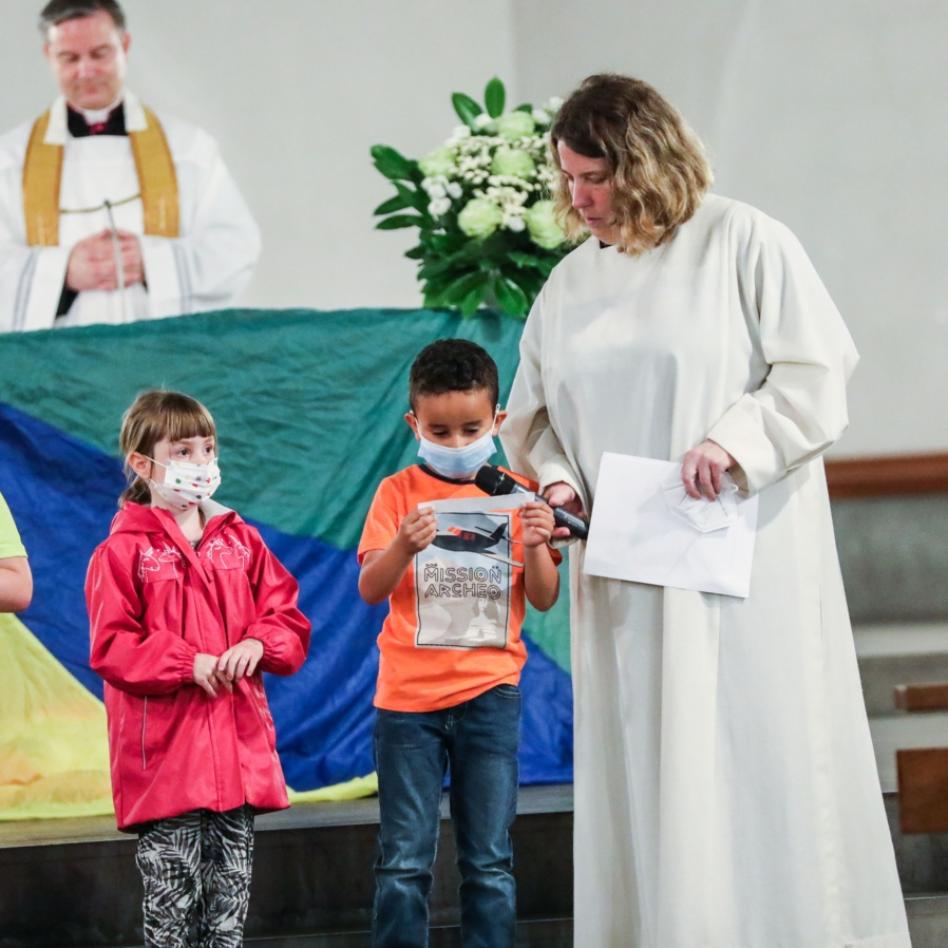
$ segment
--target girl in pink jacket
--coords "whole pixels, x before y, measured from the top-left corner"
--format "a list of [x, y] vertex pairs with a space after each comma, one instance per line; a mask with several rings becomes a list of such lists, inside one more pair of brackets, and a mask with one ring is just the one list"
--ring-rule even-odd
[[297, 607], [297, 583], [265, 545], [257, 530], [210, 498], [220, 481], [215, 426], [208, 409], [185, 394], [149, 390], [138, 397], [123, 417], [120, 444], [130, 481], [108, 537], [93, 553], [85, 587], [91, 626], [91, 667], [104, 678], [114, 802], [119, 829], [139, 833], [137, 860], [144, 887], [145, 944], [166, 947], [193, 943], [240, 946], [249, 897], [254, 813], [285, 808], [289, 805], [261, 673], [291, 674], [301, 667], [308, 647], [310, 624]]

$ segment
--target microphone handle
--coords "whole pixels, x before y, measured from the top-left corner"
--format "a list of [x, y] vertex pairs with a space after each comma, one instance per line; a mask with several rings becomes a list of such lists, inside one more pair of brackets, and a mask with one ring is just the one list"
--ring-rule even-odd
[[564, 526], [568, 528], [572, 536], [585, 540], [588, 538], [588, 524], [578, 516], [572, 514], [560, 507], [552, 507], [555, 523], [559, 526]]
[[[561, 507], [552, 507], [547, 499], [539, 494], [535, 494], [536, 498], [550, 506], [553, 511], [555, 523], [559, 526], [568, 528], [571, 535], [584, 540], [588, 539], [588, 523], [581, 518], [570, 513]], [[518, 486], [521, 491], [526, 491], [526, 489]]]
[[555, 524], [561, 527], [566, 527], [572, 536], [585, 540], [588, 538], [588, 523], [581, 518], [570, 513], [561, 507], [552, 507], [544, 496], [532, 491], [520, 484], [507, 474], [503, 475], [505, 489], [495, 489], [494, 495], [501, 493], [531, 493], [539, 500], [550, 506], [553, 511]]

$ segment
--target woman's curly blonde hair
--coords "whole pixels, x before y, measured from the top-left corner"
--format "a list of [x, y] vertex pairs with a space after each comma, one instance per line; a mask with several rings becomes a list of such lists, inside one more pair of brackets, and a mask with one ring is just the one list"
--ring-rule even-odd
[[[588, 77], [560, 108], [550, 132], [553, 161], [562, 173], [556, 144], [561, 141], [583, 157], [606, 159], [610, 170], [619, 249], [634, 255], [669, 241], [678, 227], [693, 215], [714, 179], [701, 142], [676, 111], [656, 90], [643, 81], [616, 74], [601, 74]], [[572, 207], [568, 182], [561, 172], [555, 194], [557, 210], [568, 235], [574, 239], [586, 233], [582, 216]]]

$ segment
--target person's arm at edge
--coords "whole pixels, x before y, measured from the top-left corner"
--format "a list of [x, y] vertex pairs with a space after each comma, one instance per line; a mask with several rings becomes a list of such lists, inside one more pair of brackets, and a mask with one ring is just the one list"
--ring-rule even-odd
[[21, 612], [28, 608], [32, 599], [33, 587], [32, 575], [27, 558], [22, 556], [0, 558], [0, 613], [16, 613]]

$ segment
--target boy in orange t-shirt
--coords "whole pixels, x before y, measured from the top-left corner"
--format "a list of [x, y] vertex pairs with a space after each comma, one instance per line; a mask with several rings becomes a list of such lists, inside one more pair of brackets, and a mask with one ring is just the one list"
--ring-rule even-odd
[[[390, 610], [378, 639], [381, 656], [375, 703], [377, 711], [374, 745], [379, 784], [380, 828], [373, 921], [375, 946], [427, 945], [428, 902], [438, 830], [442, 784], [449, 765], [461, 884], [462, 941], [471, 945], [513, 946], [516, 906], [510, 826], [516, 814], [520, 712], [519, 676], [527, 655], [519, 634], [527, 599], [537, 609], [548, 610], [558, 597], [558, 555], [547, 545], [555, 527], [552, 511], [544, 502], [528, 502], [514, 512], [464, 510], [466, 498], [485, 498], [472, 479], [495, 452], [493, 439], [505, 416], [498, 409], [497, 365], [483, 348], [465, 340], [447, 339], [434, 342], [419, 353], [411, 368], [407, 421], [418, 439], [421, 462], [381, 481], [370, 509], [359, 546], [361, 596], [371, 604], [389, 598]], [[435, 511], [424, 504], [441, 500], [457, 501], [457, 511]]]

